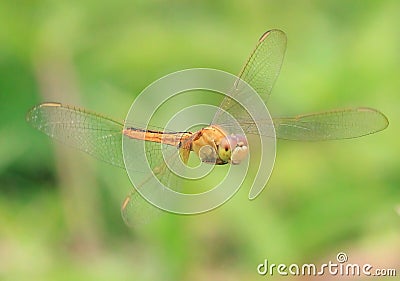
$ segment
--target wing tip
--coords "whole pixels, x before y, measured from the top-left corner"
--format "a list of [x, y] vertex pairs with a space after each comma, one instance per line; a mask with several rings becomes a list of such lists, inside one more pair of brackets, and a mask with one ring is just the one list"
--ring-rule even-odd
[[285, 38], [286, 36], [285, 32], [279, 29], [272, 29], [270, 30], [269, 30], [263, 33], [260, 38], [259, 41], [260, 42], [264, 41], [271, 33], [278, 33], [284, 36]]
[[380, 128], [373, 132], [374, 133], [385, 130], [389, 125], [389, 120], [387, 116], [379, 110], [375, 109], [376, 108], [364, 107], [360, 107], [357, 109], [361, 112], [369, 112], [377, 114], [381, 118], [382, 124], [382, 125]]
[[61, 103], [53, 102], [44, 102], [37, 105], [36, 105], [29, 109], [25, 116], [25, 120], [29, 123], [31, 122], [33, 113], [37, 110], [38, 110], [43, 107], [62, 107], [62, 105]]

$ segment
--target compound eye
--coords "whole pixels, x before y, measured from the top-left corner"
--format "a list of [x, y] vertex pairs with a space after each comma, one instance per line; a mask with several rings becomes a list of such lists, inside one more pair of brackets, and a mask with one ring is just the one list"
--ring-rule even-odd
[[232, 135], [229, 137], [231, 145], [232, 145], [234, 142], [235, 146], [231, 146], [231, 153], [230, 159], [232, 164], [239, 164], [247, 157], [248, 153], [248, 147], [247, 140], [244, 135]]
[[241, 135], [231, 135], [223, 138], [220, 142], [218, 149], [218, 154], [219, 158], [225, 162], [229, 162], [233, 164], [239, 164], [243, 159], [247, 157], [248, 151], [247, 145], [247, 141], [245, 137]]
[[247, 146], [247, 138], [246, 140], [245, 136], [241, 135], [236, 135], [235, 138], [236, 136], [237, 145], [238, 147]]
[[231, 157], [231, 163], [234, 164], [240, 164], [242, 160], [246, 158], [248, 154], [248, 147], [244, 145], [239, 147], [236, 147], [233, 151]]

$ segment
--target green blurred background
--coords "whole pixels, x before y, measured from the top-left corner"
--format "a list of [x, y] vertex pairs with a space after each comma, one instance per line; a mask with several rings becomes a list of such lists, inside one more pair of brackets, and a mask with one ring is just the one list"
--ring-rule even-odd
[[[336, 260], [336, 254], [343, 250], [353, 263], [369, 263], [377, 267], [400, 269], [400, 160], [399, 131], [400, 1], [192, 1], [6, 1], [0, 3], [0, 280], [267, 280], [312, 280], [309, 276], [301, 278], [257, 275], [256, 267], [266, 259], [273, 263], [324, 263]], [[58, 145], [28, 125], [24, 118], [30, 107], [42, 101], [56, 101], [81, 106], [123, 120], [133, 100], [149, 83], [173, 71], [195, 67], [211, 67], [237, 74], [262, 33], [270, 28], [280, 28], [288, 34], [288, 47], [283, 67], [268, 107], [274, 115], [296, 114], [350, 106], [368, 106], [380, 109], [390, 120], [389, 128], [378, 134], [358, 139], [318, 143], [279, 141], [275, 168], [267, 187], [259, 198], [251, 202], [247, 200], [248, 186], [244, 186], [234, 198], [222, 207], [204, 215], [188, 216], [165, 215], [149, 224], [130, 229], [123, 224], [119, 210], [122, 200], [132, 187], [124, 171], [93, 159], [83, 153]]]

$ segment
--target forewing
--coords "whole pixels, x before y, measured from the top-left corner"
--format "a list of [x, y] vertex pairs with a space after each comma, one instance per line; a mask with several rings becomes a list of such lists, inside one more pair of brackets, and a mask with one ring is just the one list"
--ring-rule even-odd
[[226, 119], [224, 111], [226, 111], [238, 120], [240, 124], [252, 122], [251, 118], [243, 107], [234, 100], [237, 99], [245, 101], [248, 105], [258, 101], [253, 94], [248, 92], [243, 84], [242, 80], [252, 87], [266, 104], [271, 93], [271, 91], [279, 74], [282, 64], [286, 48], [287, 38], [283, 31], [274, 29], [266, 32], [262, 35], [255, 48], [248, 59], [239, 75], [240, 79], [238, 79], [229, 95], [224, 98], [213, 120], [213, 124], [219, 124], [224, 123]]
[[31, 109], [28, 113], [26, 117], [27, 122], [40, 131], [53, 138], [66, 144], [83, 151], [99, 159], [119, 167], [124, 167], [122, 152], [122, 133], [123, 125], [120, 123], [109, 118], [74, 107], [57, 103], [43, 103]]

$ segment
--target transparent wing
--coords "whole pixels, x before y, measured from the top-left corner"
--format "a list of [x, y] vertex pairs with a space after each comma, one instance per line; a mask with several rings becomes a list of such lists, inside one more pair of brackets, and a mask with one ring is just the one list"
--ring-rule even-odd
[[[255, 90], [265, 103], [267, 102], [274, 84], [279, 74], [282, 64], [286, 47], [287, 38], [284, 32], [280, 30], [270, 30], [263, 34], [254, 49], [239, 75], [240, 78], [251, 86]], [[243, 88], [239, 79], [233, 90], [230, 94], [233, 98], [226, 96], [223, 100], [218, 111], [214, 117], [213, 124], [218, 124], [224, 122], [224, 110], [237, 118], [241, 116], [242, 122], [248, 122], [252, 119], [245, 113], [245, 111], [234, 99], [241, 95], [248, 95], [248, 92], [239, 90]], [[241, 97], [240, 100], [246, 100], [251, 103], [252, 94], [247, 97]]]
[[61, 103], [43, 103], [33, 108], [27, 113], [26, 120], [35, 128], [41, 131], [52, 138], [85, 152], [99, 159], [116, 166], [124, 168], [122, 153], [122, 134], [123, 124], [106, 117], [78, 108], [60, 104]]
[[[176, 182], [176, 178], [170, 177], [173, 175], [168, 169], [163, 160], [159, 143], [146, 142], [146, 157], [149, 165], [154, 172], [149, 174], [150, 173], [138, 169], [136, 164], [144, 166], [146, 163], [134, 163], [137, 161], [128, 161], [127, 171], [134, 169], [130, 172], [134, 176], [141, 179], [139, 184], [129, 192], [122, 204], [121, 209], [121, 215], [126, 225], [130, 227], [139, 227], [143, 224], [146, 224], [152, 221], [156, 217], [160, 216], [163, 212], [146, 201], [137, 190], [145, 188], [150, 191], [155, 196], [162, 196], [162, 191], [149, 184], [151, 177], [157, 177], [160, 181], [162, 183], [168, 186], [174, 185], [176, 187], [180, 184]], [[132, 155], [136, 154], [135, 146], [134, 143], [140, 140], [130, 139], [131, 143], [130, 148], [134, 148], [131, 150]]]
[[[273, 118], [273, 125], [269, 119], [262, 120], [263, 116], [258, 116], [257, 121], [267, 126], [275, 126], [276, 138], [294, 140], [307, 140], [311, 141], [353, 138], [371, 134], [385, 129], [388, 125], [388, 120], [386, 116], [377, 110], [369, 108], [352, 108], [335, 110], [319, 113], [306, 114], [292, 117], [280, 118]], [[266, 104], [274, 84], [279, 74], [283, 60], [287, 42], [285, 32], [278, 30], [270, 30], [262, 35], [255, 49], [246, 63], [239, 76], [244, 81], [248, 83], [259, 95]], [[233, 99], [239, 95], [245, 95], [247, 91], [241, 91], [244, 87], [239, 86], [241, 82], [239, 79], [233, 90], [232, 98], [226, 96], [219, 107], [223, 110], [218, 110], [213, 120], [213, 124], [217, 124], [229, 130], [231, 126], [226, 117], [225, 111], [234, 116], [245, 132], [251, 134], [260, 134], [254, 121], [244, 108]], [[255, 95], [251, 95], [240, 100], [246, 100], [247, 104], [254, 104], [251, 99]]]
[[259, 41], [243, 68], [239, 75], [239, 77], [250, 85], [261, 97], [266, 104], [276, 80], [279, 74], [283, 61], [286, 48], [287, 40], [286, 34], [280, 30], [271, 30], [264, 33], [259, 40]]
[[375, 133], [384, 129], [389, 125], [387, 117], [377, 110], [369, 108], [353, 108], [351, 109], [346, 109], [330, 111], [319, 113], [301, 115], [290, 118], [278, 118], [274, 119], [274, 124], [277, 138], [293, 140], [304, 140], [308, 141], [327, 140], [355, 138]]
[[[291, 117], [277, 118], [273, 118], [273, 124], [275, 128], [277, 138], [281, 139], [305, 141], [316, 141], [355, 138], [375, 133], [384, 129], [388, 126], [389, 122], [386, 116], [375, 109], [362, 107], [358, 108], [341, 109], [317, 113], [307, 114]], [[259, 134], [258, 130], [253, 122], [243, 122], [244, 130], [250, 134]]]
[[[122, 144], [123, 124], [106, 117], [79, 108], [58, 103], [43, 103], [33, 108], [27, 113], [26, 120], [35, 128], [41, 131], [52, 138], [85, 152], [99, 159], [119, 167], [125, 168], [122, 153]], [[138, 176], [144, 177], [142, 184], [139, 184], [137, 188], [153, 188], [145, 184], [148, 178], [156, 176], [160, 182], [173, 189], [179, 190], [180, 182], [180, 178], [172, 173], [167, 167], [164, 162], [160, 143], [146, 141], [145, 146], [146, 159], [154, 174], [141, 174], [141, 167], [147, 163], [136, 163], [135, 155], [135, 151], [129, 154], [133, 158], [127, 158], [127, 169], [135, 168]], [[144, 200], [138, 192], [134, 189], [128, 195], [124, 202], [121, 210], [126, 223], [132, 223], [137, 224], [149, 222], [156, 214], [163, 213]], [[179, 150], [175, 147], [171, 145], [165, 145], [168, 157], [172, 158], [171, 162], [179, 160]], [[133, 149], [143, 147], [137, 144], [144, 141], [141, 139], [137, 139], [126, 137], [132, 145]], [[159, 190], [155, 190], [157, 197], [163, 195]]]
[[164, 212], [157, 208], [152, 205], [148, 202], [138, 193], [136, 189], [132, 189], [126, 197], [123, 202], [121, 206], [121, 215], [126, 225], [130, 227], [139, 227], [144, 224], [147, 224], [151, 222], [157, 217], [164, 213]]
[[[131, 227], [136, 227], [151, 221], [156, 217], [166, 213], [146, 201], [137, 190], [143, 190], [147, 196], [151, 195], [151, 197], [162, 201], [165, 196], [165, 191], [167, 188], [181, 193], [182, 182], [186, 181], [175, 173], [178, 171], [182, 173], [179, 165], [176, 164], [180, 162], [179, 150], [177, 147], [170, 145], [153, 142], [145, 142], [145, 155], [140, 151], [143, 150], [142, 141], [137, 139], [129, 139], [129, 142], [124, 143], [125, 159], [127, 164], [126, 168], [131, 181], [136, 187], [129, 192], [121, 207], [121, 214], [125, 223]], [[147, 164], [152, 172], [148, 173]], [[170, 166], [165, 162], [167, 158]]]

